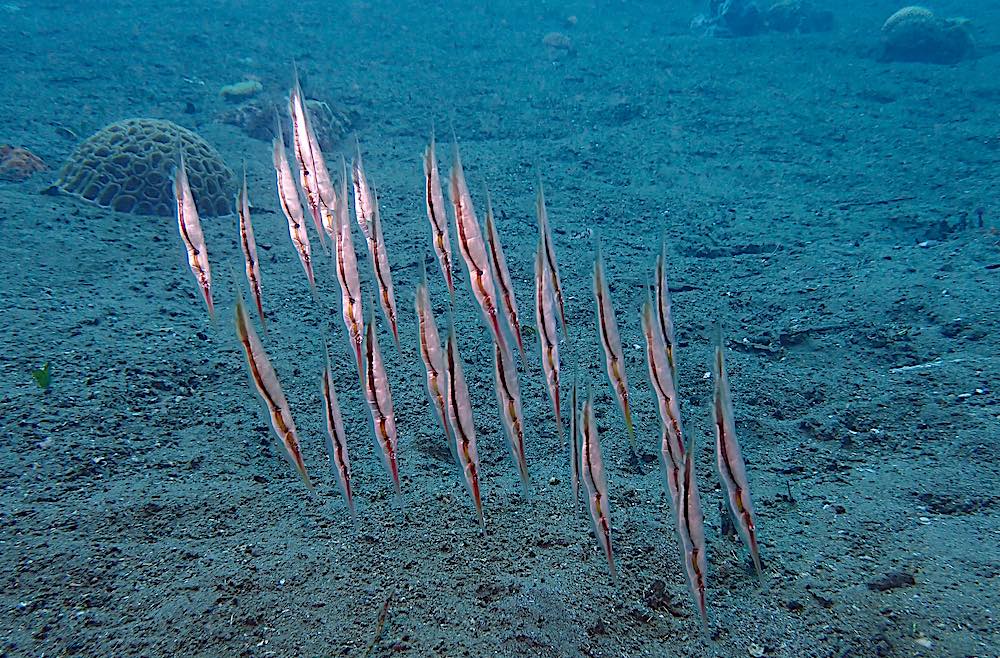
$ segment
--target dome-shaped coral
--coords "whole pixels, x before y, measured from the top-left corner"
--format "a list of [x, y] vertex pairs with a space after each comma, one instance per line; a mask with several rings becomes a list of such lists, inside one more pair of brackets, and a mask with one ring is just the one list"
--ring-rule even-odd
[[179, 161], [179, 152], [183, 150], [188, 175], [199, 212], [206, 216], [230, 214], [233, 183], [233, 173], [226, 167], [217, 151], [198, 135], [172, 122], [152, 119], [128, 119], [105, 127], [79, 145], [64, 165], [53, 189], [108, 209], [132, 214], [169, 216], [176, 212], [172, 183], [173, 171]]
[[968, 22], [962, 19], [943, 19], [936, 16], [928, 9], [918, 6], [908, 6], [897, 11], [885, 21], [882, 27], [882, 50], [880, 58], [884, 61], [897, 61], [951, 64], [956, 63], [970, 56], [974, 49], [972, 38], [967, 26]]

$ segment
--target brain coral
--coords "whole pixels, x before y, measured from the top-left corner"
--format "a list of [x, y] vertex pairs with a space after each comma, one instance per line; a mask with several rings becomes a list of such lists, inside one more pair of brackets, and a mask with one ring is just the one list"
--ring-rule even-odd
[[128, 119], [105, 127], [79, 145], [64, 165], [54, 186], [56, 190], [115, 211], [143, 215], [169, 216], [176, 212], [172, 183], [173, 171], [179, 160], [178, 149], [183, 150], [190, 183], [200, 213], [207, 216], [225, 215], [231, 212], [233, 176], [216, 150], [196, 134], [172, 122], [152, 119]]
[[943, 19], [936, 16], [927, 8], [916, 6], [909, 6], [901, 9], [887, 19], [882, 28], [882, 51], [879, 59], [886, 61], [920, 62], [944, 64], [954, 64], [973, 55], [975, 49], [967, 23], [964, 19]]
[[933, 21], [935, 17], [933, 13], [929, 9], [919, 6], [906, 6], [897, 11], [888, 18], [884, 23], [882, 27], [882, 33], [890, 33], [902, 25], [923, 24]]

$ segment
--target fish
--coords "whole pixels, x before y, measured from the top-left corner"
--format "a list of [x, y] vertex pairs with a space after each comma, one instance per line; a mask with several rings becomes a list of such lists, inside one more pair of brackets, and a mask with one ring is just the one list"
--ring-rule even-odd
[[485, 536], [485, 526], [480, 487], [480, 471], [472, 406], [458, 350], [456, 333], [453, 321], [449, 328], [446, 351], [447, 373], [448, 416], [451, 427], [459, 467], [463, 474], [466, 487], [473, 499], [482, 532]]
[[338, 196], [316, 136], [314, 131], [309, 123], [308, 135], [312, 150], [315, 155], [317, 185], [319, 189], [320, 202], [319, 207], [323, 231], [332, 244], [336, 239], [338, 215], [341, 205], [349, 204], [345, 189], [339, 197]]
[[445, 398], [447, 390], [447, 367], [432, 309], [426, 275], [425, 267], [415, 293], [415, 310], [417, 318], [419, 350], [425, 368], [427, 393], [436, 417], [441, 424], [445, 439], [457, 461], [448, 421], [447, 403]]
[[671, 500], [674, 511], [678, 510], [679, 496], [679, 486], [685, 451], [678, 396], [666, 348], [657, 315], [654, 311], [654, 301], [647, 286], [647, 295], [642, 311], [642, 324], [646, 347], [648, 369], [650, 380], [657, 402], [657, 406], [661, 422], [661, 463], [664, 471], [666, 488]]
[[351, 470], [343, 421], [333, 380], [329, 348], [326, 344], [325, 356], [326, 360], [321, 385], [321, 390], [324, 406], [324, 413], [327, 429], [327, 438], [326, 445], [329, 457], [333, 465], [339, 487], [347, 503], [353, 524], [357, 525], [357, 518], [351, 480]]
[[577, 369], [574, 369], [571, 391], [570, 446], [571, 474], [571, 484], [574, 497], [574, 513], [578, 513], [580, 498], [581, 463], [580, 458], [580, 435], [578, 417], [578, 376]]
[[450, 193], [456, 226], [459, 248], [469, 274], [471, 288], [483, 314], [484, 319], [491, 330], [495, 341], [503, 344], [507, 343], [498, 318], [497, 296], [490, 264], [486, 251], [482, 235], [466, 182], [457, 142], [453, 148], [453, 162], [450, 179]]
[[356, 220], [369, 245], [369, 251], [371, 251], [371, 242], [372, 238], [370, 226], [374, 212], [375, 199], [365, 173], [361, 154], [360, 143], [356, 143], [356, 156], [352, 162], [352, 174], [355, 205], [355, 214]]
[[559, 316], [564, 335], [567, 331], [563, 298], [563, 292], [558, 264], [553, 244], [546, 206], [543, 185], [539, 177], [536, 199], [536, 211], [539, 233], [539, 238], [543, 246], [544, 261], [546, 266], [546, 271], [551, 280], [551, 285], [559, 312]]
[[342, 294], [342, 316], [347, 332], [348, 339], [354, 351], [359, 378], [364, 381], [364, 367], [362, 361], [362, 348], [364, 329], [364, 318], [361, 294], [361, 285], [348, 213], [347, 192], [348, 182], [345, 163], [342, 158], [341, 163], [342, 171], [341, 175], [342, 203], [337, 207], [336, 218], [337, 235], [334, 241], [334, 252], [335, 266]]
[[289, 114], [291, 118], [293, 143], [293, 150], [298, 166], [300, 186], [303, 192], [322, 246], [325, 250], [324, 228], [322, 225], [320, 179], [325, 174], [327, 193], [332, 189], [323, 156], [311, 127], [308, 113], [305, 106], [297, 69], [294, 75], [294, 83], [289, 95]]
[[397, 448], [398, 440], [392, 398], [388, 380], [378, 343], [374, 317], [374, 313], [370, 311], [366, 328], [365, 351], [365, 395], [372, 421], [374, 436], [383, 460], [383, 465], [392, 481], [396, 495], [397, 502], [400, 501], [401, 492], [397, 456]]
[[694, 439], [688, 442], [683, 462], [682, 474], [679, 483], [679, 503], [676, 507], [678, 533], [680, 541], [682, 561], [684, 565], [686, 579], [703, 626], [707, 625], [706, 590], [707, 584], [707, 568], [704, 527], [704, 519], [694, 471]]
[[675, 355], [675, 337], [671, 311], [671, 304], [670, 293], [666, 275], [666, 244], [665, 239], [661, 239], [661, 246], [655, 268], [656, 276], [655, 287], [656, 315], [660, 332], [666, 352], [667, 361], [669, 365], [674, 387], [677, 388], [677, 369]]
[[378, 288], [380, 305], [390, 326], [397, 349], [399, 349], [399, 336], [397, 322], [397, 309], [389, 260], [381, 223], [377, 194], [374, 199], [373, 210], [371, 217], [369, 243], [371, 248], [369, 253], [374, 274]]
[[183, 152], [175, 173], [174, 186], [179, 233], [185, 247], [190, 268], [197, 281], [201, 292], [207, 306], [210, 318], [214, 321], [214, 304], [212, 294], [212, 283], [211, 270], [205, 241], [196, 204], [191, 190], [186, 170]]
[[714, 384], [713, 409], [713, 422], [715, 429], [717, 466], [726, 491], [727, 504], [742, 540], [750, 552], [758, 577], [763, 578], [756, 532], [756, 525], [746, 469], [736, 435], [732, 404], [724, 357], [724, 343], [722, 338], [721, 329], [717, 329], [716, 345], [713, 364]]
[[630, 403], [623, 351], [616, 317], [607, 280], [604, 271], [604, 264], [599, 243], [598, 243], [594, 262], [593, 277], [598, 332], [601, 338], [609, 381], [616, 395], [620, 407], [623, 413], [633, 453], [637, 455], [637, 448]]
[[594, 414], [592, 391], [589, 386], [581, 417], [582, 444], [581, 455], [581, 463], [583, 479], [588, 495], [588, 504], [595, 534], [607, 560], [609, 572], [613, 585], [617, 579], [617, 575], [611, 538], [610, 504], [606, 477], [600, 447], [600, 439]]
[[559, 371], [560, 366], [555, 303], [551, 283], [552, 279], [545, 268], [543, 242], [540, 238], [536, 251], [535, 270], [535, 303], [537, 332], [540, 346], [542, 369], [545, 375], [549, 395], [552, 402], [557, 432], [561, 440], [562, 434], [562, 424], [560, 410]]
[[253, 327], [243, 302], [242, 296], [238, 296], [235, 309], [235, 323], [236, 333], [245, 354], [250, 379], [262, 401], [269, 416], [273, 431], [285, 449], [286, 456], [308, 488], [312, 489], [312, 484], [303, 460], [297, 430], [287, 400], [284, 395], [275, 371]]
[[519, 477], [523, 491], [526, 497], [530, 495], [530, 480], [526, 459], [524, 431], [524, 423], [518, 379], [512, 352], [508, 346], [494, 342], [494, 371], [498, 406], [510, 453]]
[[508, 324], [516, 341], [523, 361], [525, 354], [519, 318], [519, 312], [513, 285], [510, 273], [495, 224], [493, 209], [489, 194], [487, 191], [487, 210], [485, 220], [486, 237], [491, 266], [496, 278], [496, 283], [499, 289]]
[[251, 291], [260, 320], [265, 332], [267, 331], [266, 318], [262, 304], [262, 297], [261, 276], [257, 254], [255, 238], [252, 224], [248, 196], [246, 169], [244, 165], [242, 188], [238, 191], [236, 204], [239, 222], [240, 245], [244, 256], [246, 278]]
[[276, 174], [279, 201], [288, 223], [289, 235], [298, 254], [309, 283], [311, 290], [315, 291], [315, 279], [313, 269], [310, 243], [304, 220], [304, 213], [288, 160], [280, 127], [276, 131], [276, 136], [273, 141], [273, 162]]
[[447, 217], [436, 157], [435, 140], [432, 133], [431, 141], [425, 151], [423, 161], [425, 180], [425, 194], [427, 213], [432, 232], [432, 242], [443, 275], [452, 298], [455, 293], [452, 270], [452, 257]]

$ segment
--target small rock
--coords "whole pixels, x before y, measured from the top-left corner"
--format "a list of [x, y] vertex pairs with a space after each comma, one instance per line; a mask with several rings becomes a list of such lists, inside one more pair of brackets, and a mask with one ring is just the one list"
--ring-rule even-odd
[[917, 582], [912, 574], [904, 572], [890, 572], [881, 577], [868, 583], [868, 588], [873, 591], [887, 591], [901, 587], [914, 586]]
[[571, 38], [560, 32], [553, 31], [544, 36], [542, 42], [545, 47], [549, 59], [554, 61], [566, 58], [572, 56], [575, 52]]
[[588, 634], [592, 636], [599, 635], [605, 635], [607, 632], [607, 627], [604, 621], [598, 618], [593, 625], [588, 629]]

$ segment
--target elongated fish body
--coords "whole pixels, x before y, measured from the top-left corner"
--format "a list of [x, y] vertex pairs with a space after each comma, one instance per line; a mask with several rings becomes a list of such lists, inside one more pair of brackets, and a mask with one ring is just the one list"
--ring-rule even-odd
[[325, 174], [326, 178], [327, 192], [332, 190], [322, 153], [313, 134], [296, 71], [294, 84], [289, 96], [289, 113], [292, 125], [293, 149], [299, 172], [299, 182], [302, 189], [321, 243], [325, 248], [324, 229], [322, 225], [320, 183], [321, 176]]
[[472, 406], [459, 354], [454, 326], [452, 325], [449, 331], [446, 351], [448, 374], [447, 382], [448, 416], [451, 427], [459, 467], [463, 474], [466, 486], [472, 496], [482, 531], [485, 535], [485, 527], [480, 488], [480, 473]]
[[238, 211], [240, 242], [241, 250], [244, 256], [246, 277], [254, 300], [259, 317], [266, 334], [266, 319], [262, 304], [262, 296], [261, 277], [254, 233], [251, 218], [247, 187], [246, 171], [244, 167], [242, 187], [238, 193], [236, 206]]
[[598, 247], [594, 265], [593, 279], [598, 331], [601, 339], [609, 381], [615, 393], [625, 421], [633, 452], [637, 452], [627, 381], [624, 358], [616, 316], [612, 303], [610, 291], [604, 271], [603, 258]]
[[375, 198], [366, 176], [361, 154], [360, 144], [357, 144], [355, 159], [352, 163], [352, 173], [355, 207], [355, 214], [356, 220], [366, 239], [370, 252], [372, 238], [370, 226], [374, 212]]
[[319, 208], [323, 230], [332, 243], [336, 240], [338, 215], [341, 211], [339, 206], [349, 203], [346, 188], [338, 199], [338, 196], [317, 138], [309, 120], [305, 124], [307, 128], [306, 132], [311, 150], [314, 156], [316, 176], [316, 181], [319, 193]]
[[426, 278], [425, 270], [416, 290], [415, 301], [415, 311], [417, 316], [419, 349], [426, 374], [426, 387], [431, 406], [442, 427], [445, 439], [452, 451], [452, 456], [457, 460], [449, 427], [446, 396], [447, 392], [447, 365], [433, 313]]
[[505, 344], [506, 340], [500, 325], [497, 295], [492, 272], [486, 248], [466, 182], [457, 143], [453, 152], [453, 166], [450, 179], [450, 195], [453, 208], [459, 247], [469, 275], [471, 288], [482, 312], [484, 320], [492, 332], [495, 342]]
[[304, 221], [304, 213], [286, 153], [284, 142], [279, 129], [273, 143], [273, 162], [276, 174], [279, 201], [288, 224], [289, 234], [305, 272], [311, 289], [315, 291], [315, 280], [313, 271], [310, 242]]
[[452, 298], [455, 292], [452, 269], [452, 258], [447, 215], [439, 173], [436, 155], [435, 141], [432, 134], [431, 142], [425, 151], [423, 161], [425, 180], [425, 197], [428, 217], [432, 233], [432, 240], [442, 273]]
[[365, 346], [365, 394], [372, 420], [375, 439], [383, 460], [383, 464], [392, 481], [397, 497], [401, 494], [397, 458], [397, 432], [390, 388], [376, 334], [374, 316], [371, 315], [367, 324]]
[[372, 266], [379, 292], [380, 305], [390, 326], [397, 349], [399, 348], [399, 338], [397, 322], [397, 309], [387, 248], [383, 233], [377, 196], [374, 203], [370, 227], [370, 242], [372, 249], [370, 253]]
[[259, 339], [254, 330], [241, 298], [237, 298], [235, 320], [236, 333], [246, 358], [250, 380], [259, 395], [270, 418], [272, 429], [284, 448], [287, 457], [308, 487], [313, 488], [302, 458], [296, 427], [275, 371]]
[[500, 415], [511, 456], [518, 473], [525, 496], [529, 496], [530, 488], [526, 457], [524, 433], [524, 422], [519, 385], [512, 352], [508, 346], [502, 346], [494, 341], [494, 370], [497, 398]]
[[342, 316], [347, 332], [347, 336], [355, 355], [359, 379], [364, 380], [364, 368], [362, 360], [362, 346], [364, 335], [364, 319], [361, 294], [361, 285], [350, 223], [348, 214], [346, 165], [342, 160], [342, 174], [341, 178], [342, 194], [342, 201], [335, 214], [336, 220], [337, 236], [334, 242], [334, 254], [335, 266], [342, 295]]
[[571, 478], [571, 484], [574, 497], [574, 514], [578, 513], [580, 497], [581, 463], [580, 458], [580, 430], [578, 400], [578, 374], [575, 368], [572, 382], [571, 393], [570, 444]]
[[559, 312], [559, 317], [565, 335], [567, 332], [567, 328], [564, 309], [563, 294], [559, 269], [550, 229], [543, 187], [539, 178], [536, 200], [536, 210], [539, 232], [539, 238], [542, 244], [545, 270], [551, 279], [551, 285]]
[[656, 262], [655, 302], [657, 322], [664, 345], [668, 362], [675, 389], [677, 385], [677, 370], [675, 356], [675, 340], [674, 327], [672, 319], [671, 304], [669, 288], [666, 276], [666, 243], [662, 240], [660, 253]]
[[542, 367], [546, 380], [548, 391], [553, 407], [555, 421], [558, 435], [562, 438], [562, 426], [560, 410], [559, 373], [560, 364], [557, 331], [556, 308], [551, 283], [552, 279], [545, 268], [543, 246], [541, 239], [536, 251], [535, 270], [535, 295], [536, 323], [539, 340]]
[[525, 354], [519, 317], [520, 317], [512, 280], [510, 273], [495, 224], [492, 203], [487, 193], [487, 210], [485, 222], [489, 257], [491, 266], [496, 278], [496, 282], [508, 324], [514, 336], [523, 361]]
[[351, 480], [351, 470], [346, 438], [342, 417], [334, 384], [328, 346], [326, 352], [326, 362], [323, 374], [321, 386], [327, 430], [327, 436], [326, 447], [337, 478], [338, 486], [343, 494], [351, 515], [352, 520], [356, 525], [356, 510], [353, 496]]
[[684, 458], [681, 480], [679, 484], [679, 503], [677, 507], [677, 525], [681, 548], [681, 555], [689, 588], [703, 624], [707, 624], [707, 616], [705, 595], [706, 591], [707, 569], [703, 515], [694, 470], [694, 440], [689, 443]]
[[647, 298], [642, 311], [642, 326], [646, 345], [648, 372], [657, 402], [658, 411], [661, 421], [661, 463], [664, 472], [666, 488], [670, 496], [673, 508], [676, 514], [679, 498], [679, 483], [682, 472], [684, 457], [684, 443], [678, 399], [668, 355], [657, 320], [654, 316], [654, 306], [647, 289]]
[[582, 432], [581, 463], [583, 480], [588, 494], [588, 504], [595, 534], [607, 560], [609, 571], [613, 584], [617, 579], [611, 536], [610, 502], [608, 496], [607, 480], [604, 469], [600, 446], [600, 440], [594, 415], [592, 391], [588, 391], [582, 414]]
[[762, 576], [762, 571], [756, 534], [755, 520], [746, 469], [736, 436], [729, 387], [724, 358], [724, 347], [720, 332], [717, 341], [713, 369], [715, 382], [713, 409], [713, 422], [715, 427], [717, 466], [727, 494], [727, 502], [741, 537], [751, 554], [758, 576]]
[[177, 219], [180, 236], [185, 246], [189, 266], [197, 282], [208, 309], [210, 317], [214, 319], [214, 305], [211, 288], [212, 282], [211, 272], [206, 245], [197, 209], [186, 172], [184, 157], [182, 152], [175, 175], [174, 190], [177, 212]]

